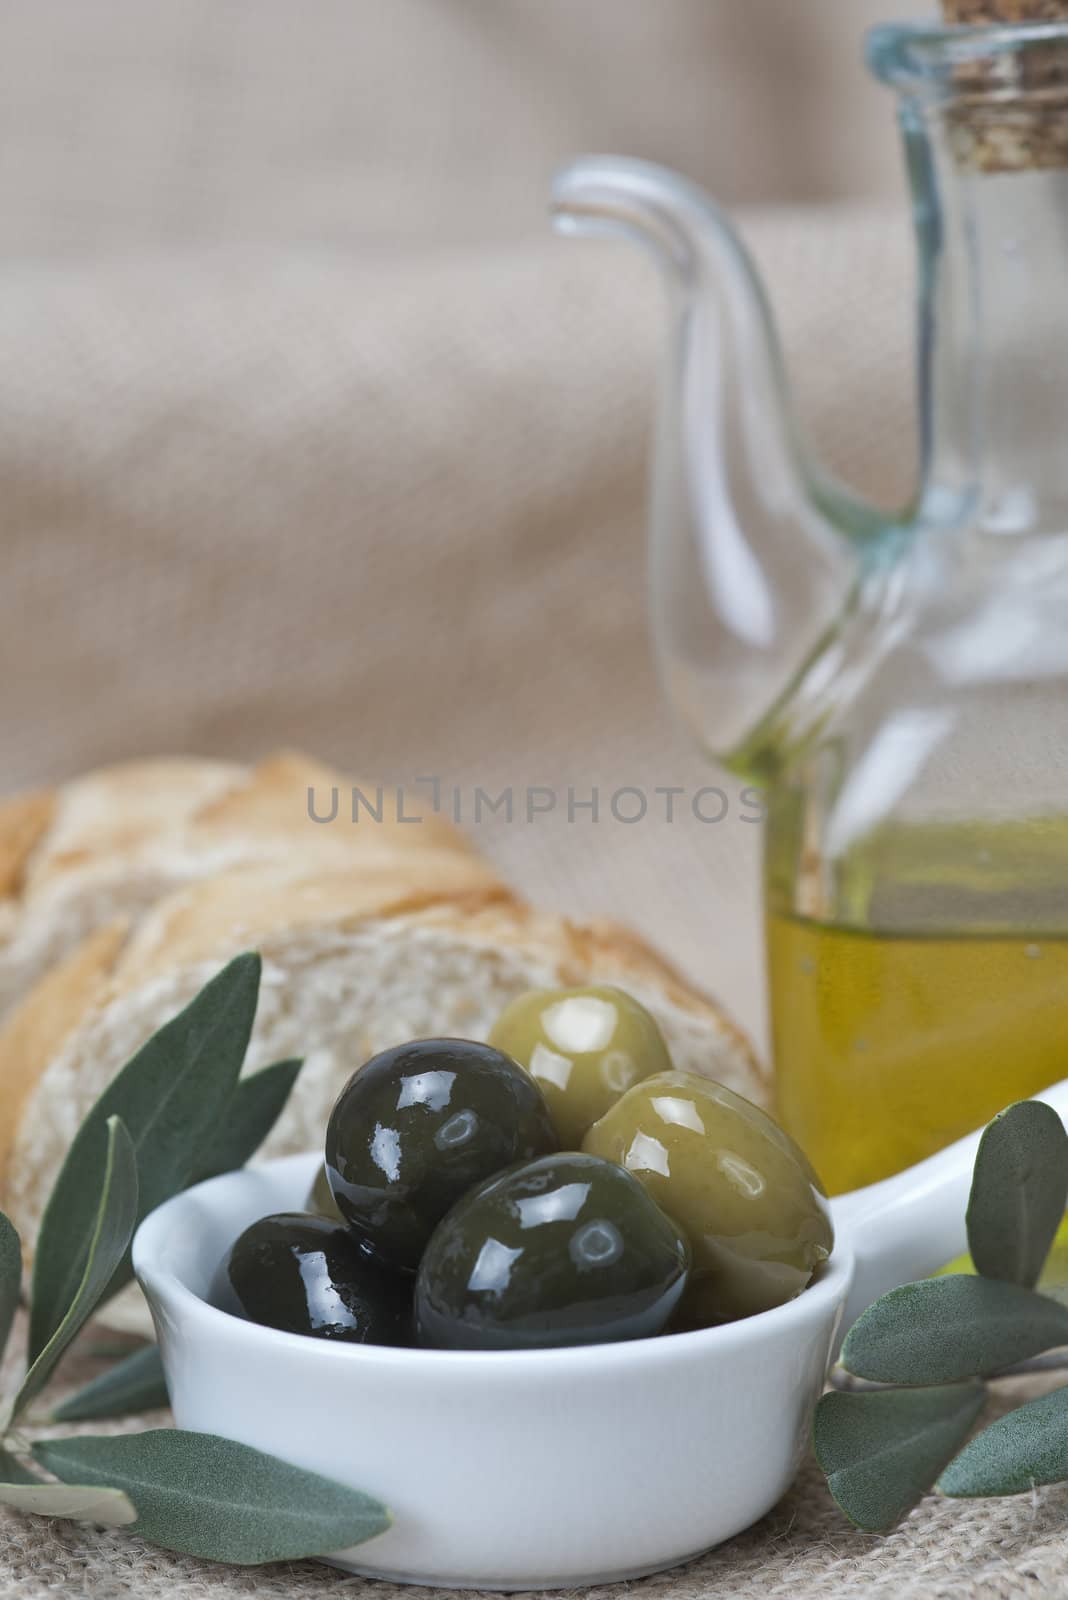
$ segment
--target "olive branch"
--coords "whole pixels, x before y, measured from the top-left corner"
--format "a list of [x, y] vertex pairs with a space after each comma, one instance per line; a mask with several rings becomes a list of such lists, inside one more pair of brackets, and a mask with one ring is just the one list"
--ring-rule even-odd
[[847, 1334], [832, 1381], [840, 1387], [819, 1400], [814, 1423], [814, 1448], [834, 1499], [857, 1527], [877, 1533], [893, 1528], [931, 1487], [944, 1496], [967, 1498], [1011, 1495], [1068, 1480], [1068, 1385], [1010, 1411], [970, 1438], [989, 1399], [988, 1382], [1028, 1363], [1050, 1368], [1064, 1363], [1045, 1354], [1068, 1346], [1068, 1305], [1035, 1290], [1068, 1202], [1068, 1135], [1053, 1109], [1031, 1100], [1010, 1106], [984, 1131], [976, 1157], [967, 1214], [968, 1244], [975, 1272], [942, 1275], [895, 1289], [870, 1306]]
[[[158, 1031], [125, 1066], [87, 1114], [59, 1171], [43, 1216], [29, 1289], [29, 1365], [15, 1394], [0, 1402], [0, 1504], [21, 1512], [123, 1526], [164, 1548], [213, 1560], [248, 1564], [318, 1555], [361, 1543], [389, 1527], [389, 1512], [373, 1498], [261, 1452], [213, 1435], [166, 1428], [129, 1435], [56, 1438], [29, 1444], [17, 1430], [90, 1317], [133, 1278], [129, 1247], [139, 1221], [158, 1205], [195, 1182], [243, 1166], [278, 1120], [302, 1063], [281, 1061], [241, 1080], [258, 999], [261, 958], [247, 953], [230, 962], [180, 1014]], [[84, 1421], [166, 1406], [168, 1400], [158, 1349], [150, 1344], [136, 1350], [48, 1414], [49, 1421]], [[8, 1218], [0, 1212], [0, 1358], [7, 1346], [22, 1288], [23, 1268], [20, 1239]]]

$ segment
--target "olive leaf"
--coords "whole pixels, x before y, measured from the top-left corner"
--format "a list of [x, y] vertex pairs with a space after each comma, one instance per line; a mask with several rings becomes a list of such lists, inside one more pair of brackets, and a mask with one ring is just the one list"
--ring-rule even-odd
[[17, 1485], [34, 1484], [40, 1481], [35, 1475], [31, 1473], [8, 1451], [0, 1446], [0, 1485]]
[[884, 1531], [894, 1526], [927, 1491], [970, 1432], [986, 1398], [983, 1384], [970, 1383], [936, 1388], [888, 1390], [860, 1394], [831, 1392], [824, 1395], [817, 1406], [813, 1435], [815, 1453], [836, 1502], [855, 1525], [869, 1532]]
[[64, 1317], [32, 1363], [13, 1402], [11, 1416], [16, 1418], [48, 1381], [66, 1350], [98, 1305], [132, 1239], [138, 1213], [138, 1181], [136, 1159], [130, 1135], [120, 1117], [112, 1116], [107, 1121], [103, 1180], [95, 1213], [83, 1274]]
[[[233, 1095], [247, 1047], [256, 1010], [261, 966], [259, 956], [247, 953], [230, 962], [176, 1017], [157, 1032], [121, 1070], [88, 1113], [75, 1138], [54, 1185], [40, 1228], [32, 1282], [29, 1350], [31, 1362], [37, 1358], [62, 1322], [85, 1270], [92, 1229], [91, 1215], [102, 1182], [102, 1128], [110, 1116], [121, 1116], [131, 1135], [141, 1184], [138, 1220], [190, 1183]], [[117, 1265], [105, 1295], [115, 1293], [132, 1275], [128, 1252]]]
[[1029, 1491], [1034, 1487], [1068, 1480], [1068, 1388], [1061, 1388], [1003, 1416], [971, 1441], [943, 1472], [936, 1485], [940, 1493], [954, 1498], [1012, 1495]]
[[134, 1353], [149, 1347], [151, 1342], [143, 1339], [135, 1340], [123, 1335], [111, 1336], [104, 1330], [99, 1337], [87, 1338], [81, 1348], [81, 1354], [92, 1360], [123, 1360]]
[[1022, 1493], [1038, 1485], [1068, 1481], [1068, 1387], [1019, 1408], [975, 1436], [944, 1464], [972, 1427], [981, 1404], [982, 1386], [955, 1380], [996, 1375], [1052, 1350], [1059, 1361], [1068, 1345], [1068, 1306], [1034, 1289], [1061, 1228], [1068, 1195], [1068, 1137], [1057, 1115], [1040, 1103], [1023, 1102], [1009, 1108], [984, 1131], [977, 1155], [967, 1216], [970, 1257], [980, 1275], [961, 1275], [954, 1264], [942, 1276], [894, 1290], [870, 1307], [850, 1330], [842, 1347], [841, 1366], [860, 1380], [911, 1387], [823, 1397], [817, 1409], [814, 1436], [817, 1454], [838, 1504], [861, 1526], [875, 1530], [893, 1525], [938, 1471], [936, 1489], [947, 1496], [974, 1497]]
[[33, 1446], [36, 1459], [63, 1481], [107, 1484], [125, 1489], [138, 1509], [133, 1531], [164, 1548], [210, 1560], [249, 1564], [322, 1555], [358, 1544], [384, 1531], [390, 1524], [389, 1512], [371, 1497], [233, 1441], [199, 1433], [176, 1430], [157, 1430], [117, 1437], [88, 1436], [42, 1442]]
[[206, 1149], [198, 1165], [194, 1181], [201, 1181], [242, 1167], [258, 1149], [271, 1131], [284, 1108], [303, 1063], [301, 1058], [277, 1062], [238, 1082], [217, 1127], [209, 1137]]
[[984, 1130], [977, 1153], [967, 1213], [968, 1242], [972, 1259], [979, 1274], [1031, 1288], [1037, 1283], [1068, 1204], [1068, 1136], [1058, 1114], [1042, 1102], [1028, 1101], [1009, 1106]]
[[136, 1521], [136, 1510], [124, 1492], [107, 1486], [46, 1483], [26, 1468], [6, 1450], [0, 1447], [0, 1504], [19, 1512], [82, 1520], [114, 1526], [124, 1526]]
[[0, 1211], [0, 1357], [4, 1355], [19, 1302], [22, 1271], [21, 1247], [19, 1237], [13, 1225], [4, 1213]]
[[1035, 1292], [1001, 1280], [965, 1275], [928, 1279], [896, 1288], [867, 1309], [849, 1331], [841, 1350], [841, 1364], [855, 1376], [882, 1383], [918, 1386], [940, 1385], [971, 1377], [988, 1376], [1049, 1349], [1068, 1344], [1068, 1307]]
[[107, 1486], [88, 1486], [41, 1482], [25, 1472], [23, 1478], [13, 1482], [0, 1481], [0, 1503], [15, 1511], [84, 1521], [116, 1527], [127, 1526], [137, 1521], [137, 1510], [123, 1491]]
[[137, 1350], [91, 1381], [54, 1408], [51, 1419], [58, 1422], [83, 1421], [124, 1415], [169, 1406], [169, 1400], [159, 1348], [153, 1344]]

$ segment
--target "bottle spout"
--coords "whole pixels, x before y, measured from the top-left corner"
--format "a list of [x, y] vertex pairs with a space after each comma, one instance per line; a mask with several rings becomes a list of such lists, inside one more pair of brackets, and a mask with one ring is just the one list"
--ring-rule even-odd
[[650, 252], [671, 286], [680, 291], [698, 290], [702, 276], [702, 253], [708, 226], [734, 236], [723, 211], [695, 185], [680, 176], [651, 163], [635, 159], [591, 156], [579, 159], [555, 175], [551, 191], [550, 207], [556, 229], [561, 233], [628, 237]]
[[780, 730], [791, 699], [812, 665], [824, 657], [858, 586], [867, 532], [884, 529], [886, 520], [831, 479], [812, 461], [795, 422], [778, 340], [764, 292], [744, 244], [726, 214], [694, 184], [653, 164], [615, 157], [587, 157], [558, 174], [551, 193], [555, 226], [565, 233], [622, 236], [650, 250], [669, 289], [670, 327], [658, 417], [652, 492], [650, 557], [651, 603], [655, 648], [668, 695], [707, 752], [742, 771], [762, 769], [762, 730]]

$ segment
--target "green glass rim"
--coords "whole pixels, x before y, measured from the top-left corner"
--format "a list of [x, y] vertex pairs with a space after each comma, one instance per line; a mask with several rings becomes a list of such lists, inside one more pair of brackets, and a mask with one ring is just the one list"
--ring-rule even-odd
[[1068, 21], [954, 27], [918, 24], [883, 24], [869, 30], [866, 42], [866, 59], [871, 72], [882, 81], [909, 93], [937, 95], [953, 85], [954, 74], [962, 68], [987, 66], [993, 79], [1000, 77], [999, 67], [1011, 78], [1023, 57], [1038, 49], [1047, 56], [1065, 49], [1068, 72]]

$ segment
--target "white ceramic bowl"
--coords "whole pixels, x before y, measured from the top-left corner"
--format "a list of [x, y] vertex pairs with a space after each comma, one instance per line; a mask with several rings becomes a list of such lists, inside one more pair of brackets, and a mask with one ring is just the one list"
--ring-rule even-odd
[[450, 1587], [539, 1588], [616, 1581], [677, 1563], [733, 1535], [775, 1505], [796, 1472], [821, 1386], [848, 1276], [845, 1262], [830, 1265], [816, 1284], [786, 1308], [729, 1326], [659, 1339], [532, 1352], [440, 1352], [328, 1343], [256, 1326], [216, 1310], [203, 1299], [223, 1251], [250, 1222], [267, 1213], [301, 1208], [319, 1164], [315, 1155], [290, 1158], [209, 1181], [161, 1206], [138, 1230], [134, 1262], [156, 1322], [176, 1420], [181, 1427], [223, 1434], [376, 1495], [390, 1507], [395, 1522], [387, 1532], [336, 1559], [358, 1573]]
[[[736, 1534], [766, 1513], [786, 1491], [803, 1453], [837, 1331], [888, 1288], [936, 1269], [964, 1249], [964, 1213], [978, 1133], [892, 1179], [832, 1202], [837, 1238], [832, 1257], [810, 1287], [787, 1305], [740, 1322], [694, 1333], [614, 1344], [529, 1352], [442, 1352], [330, 1343], [267, 1329], [216, 1311], [204, 1298], [221, 1255], [248, 1224], [267, 1213], [302, 1208], [321, 1157], [296, 1156], [206, 1182], [166, 1203], [142, 1223], [134, 1242], [134, 1266], [154, 1315], [176, 1420], [181, 1427], [220, 1433], [374, 1494], [391, 1508], [394, 1525], [373, 1540], [333, 1559], [360, 1574], [434, 1585], [502, 1589], [560, 1588], [622, 1580], [678, 1563]], [[1040, 1096], [1066, 1116], [1068, 1084]]]

